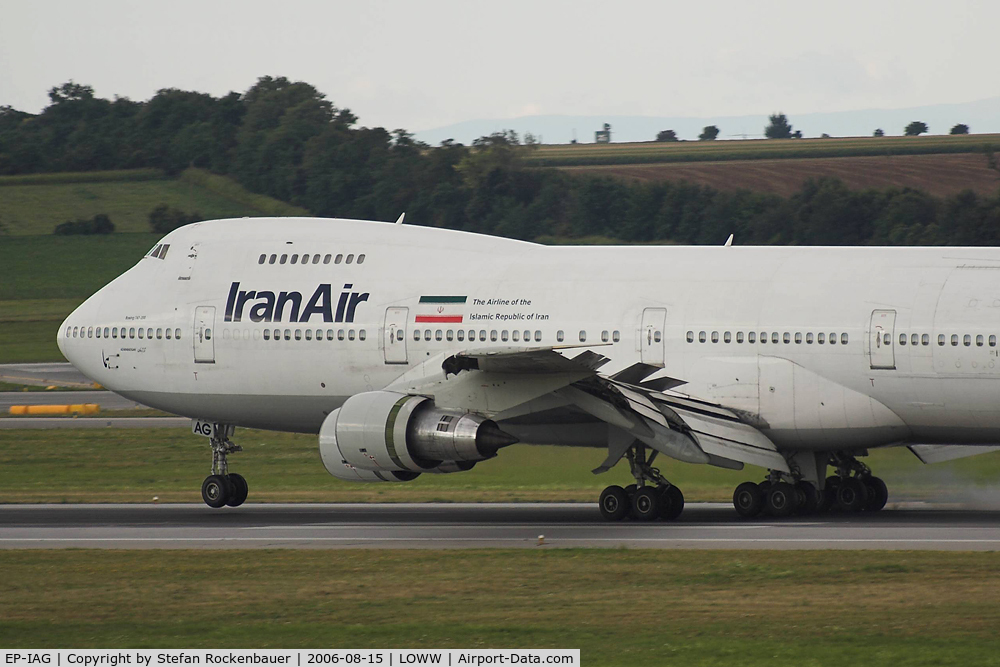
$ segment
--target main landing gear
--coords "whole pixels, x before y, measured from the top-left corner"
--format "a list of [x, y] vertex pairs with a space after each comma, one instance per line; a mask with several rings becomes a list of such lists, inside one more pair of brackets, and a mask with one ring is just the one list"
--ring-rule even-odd
[[641, 521], [651, 521], [656, 519], [673, 520], [680, 515], [684, 507], [684, 497], [679, 488], [671, 484], [652, 464], [659, 452], [653, 450], [647, 457], [645, 445], [636, 441], [625, 454], [629, 462], [636, 483], [625, 487], [615, 485], [605, 488], [600, 497], [599, 504], [601, 514], [605, 519], [615, 521], [622, 520], [628, 517]]
[[244, 503], [248, 495], [248, 484], [244, 477], [236, 473], [229, 473], [228, 468], [227, 456], [232, 453], [242, 451], [241, 447], [230, 441], [228, 435], [232, 434], [232, 429], [227, 427], [220, 427], [210, 441], [212, 449], [212, 464], [211, 473], [204, 481], [202, 485], [202, 498], [209, 507], [220, 508], [224, 506], [237, 507]]
[[817, 489], [815, 484], [802, 478], [794, 468], [791, 474], [770, 470], [767, 479], [760, 483], [744, 482], [737, 487], [733, 496], [733, 504], [738, 514], [746, 519], [762, 514], [773, 517], [785, 517], [795, 514], [806, 515], [832, 511], [851, 513], [864, 511], [876, 512], [884, 508], [888, 498], [888, 491], [885, 482], [872, 474], [870, 468], [851, 455], [836, 451], [830, 457], [829, 464], [836, 467], [836, 473], [826, 478], [822, 489]]

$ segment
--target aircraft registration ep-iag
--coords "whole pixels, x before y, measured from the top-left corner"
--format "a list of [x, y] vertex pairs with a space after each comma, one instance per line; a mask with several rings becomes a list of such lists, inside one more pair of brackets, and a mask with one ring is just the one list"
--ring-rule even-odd
[[65, 357], [92, 380], [132, 400], [195, 420], [193, 428], [212, 443], [212, 473], [202, 483], [203, 500], [212, 507], [237, 506], [247, 498], [249, 484], [227, 466], [236, 426], [317, 434], [322, 462], [337, 479], [400, 484], [423, 474], [461, 474], [516, 442], [606, 449], [598, 474], [626, 459], [636, 484], [607, 487], [600, 496], [600, 511], [608, 520], [676, 518], [683, 508], [683, 493], [654, 465], [658, 456], [738, 470], [749, 464], [767, 469], [766, 479], [741, 483], [734, 492], [734, 509], [743, 516], [819, 511], [835, 505], [844, 511], [877, 511], [887, 503], [887, 486], [858, 459], [876, 447], [908, 446], [925, 464], [995, 450], [1000, 440], [1000, 248], [959, 248], [666, 246], [554, 247], [457, 231], [368, 221], [297, 218], [209, 220], [168, 233], [144, 258], [77, 308], [62, 325], [57, 342]]

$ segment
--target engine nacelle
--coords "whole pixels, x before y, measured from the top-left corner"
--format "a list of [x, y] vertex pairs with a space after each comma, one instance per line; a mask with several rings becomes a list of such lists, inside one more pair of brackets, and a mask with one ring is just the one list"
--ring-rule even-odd
[[516, 438], [500, 430], [494, 422], [480, 415], [436, 408], [428, 398], [383, 391], [355, 394], [327, 417], [320, 430], [320, 449], [324, 464], [333, 475], [346, 479], [344, 470], [390, 473], [452, 472], [470, 468], [477, 461], [493, 457], [501, 447], [517, 442]]

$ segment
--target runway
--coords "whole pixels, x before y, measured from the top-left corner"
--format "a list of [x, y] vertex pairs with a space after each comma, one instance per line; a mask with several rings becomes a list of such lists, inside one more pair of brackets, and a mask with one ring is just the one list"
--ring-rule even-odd
[[7, 413], [9, 408], [15, 405], [62, 404], [81, 404], [90, 403], [100, 405], [102, 410], [125, 410], [143, 408], [147, 407], [142, 404], [119, 395], [110, 391], [57, 391], [43, 392], [33, 391], [31, 392], [0, 392], [0, 413]]
[[43, 386], [57, 386], [79, 388], [94, 388], [94, 383], [68, 362], [60, 362], [58, 363], [26, 363], [0, 364], [0, 381], [26, 385]]
[[1000, 513], [919, 505], [868, 515], [833, 515], [784, 520], [739, 520], [729, 504], [689, 504], [679, 521], [647, 523], [632, 522], [608, 523], [601, 519], [595, 504], [252, 504], [215, 511], [203, 505], [0, 505], [0, 548], [215, 549], [254, 548], [550, 548], [573, 547], [695, 549], [813, 549], [1000, 550]]

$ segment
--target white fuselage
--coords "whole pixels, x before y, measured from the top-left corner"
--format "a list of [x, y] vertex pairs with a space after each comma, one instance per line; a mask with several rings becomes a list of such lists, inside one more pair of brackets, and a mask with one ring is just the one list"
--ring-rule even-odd
[[[287, 218], [214, 221], [186, 226], [167, 235], [157, 247], [170, 244], [164, 258], [149, 255], [80, 306], [63, 324], [58, 341], [65, 356], [84, 373], [111, 390], [169, 412], [230, 424], [316, 433], [327, 415], [352, 395], [385, 387], [406, 371], [443, 352], [495, 347], [589, 346], [612, 361], [599, 371], [608, 375], [641, 361], [664, 368], [657, 375], [685, 381], [677, 390], [739, 411], [783, 449], [852, 449], [899, 443], [1000, 444], [1000, 250], [989, 248], [666, 247], [551, 247], [461, 232], [361, 221]], [[597, 445], [604, 436], [573, 428], [565, 414], [557, 422], [527, 425], [517, 434], [526, 441]]]

